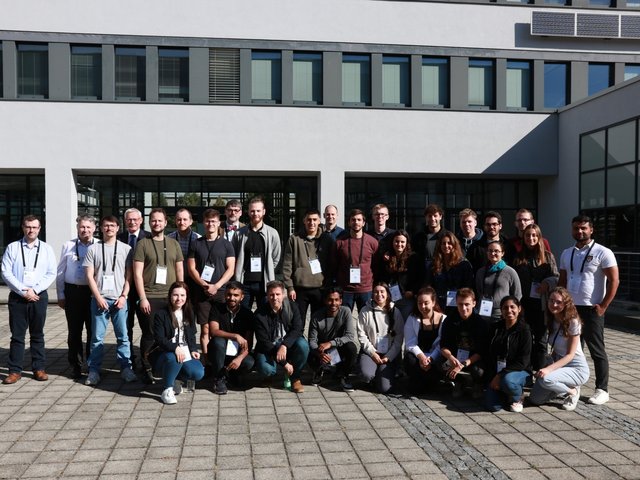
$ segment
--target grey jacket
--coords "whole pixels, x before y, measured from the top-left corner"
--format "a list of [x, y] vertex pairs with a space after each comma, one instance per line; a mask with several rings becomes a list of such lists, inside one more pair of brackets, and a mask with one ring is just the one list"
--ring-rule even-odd
[[321, 343], [330, 342], [333, 347], [340, 347], [350, 342], [355, 344], [355, 330], [354, 321], [350, 311], [347, 307], [341, 306], [336, 315], [335, 318], [327, 316], [325, 308], [322, 308], [313, 313], [311, 317], [308, 335], [310, 350], [316, 350]]
[[[281, 257], [281, 246], [279, 234], [273, 227], [263, 224], [260, 233], [264, 239], [265, 247], [265, 260], [263, 263], [263, 271], [265, 283], [265, 288], [267, 283], [275, 279], [275, 272]], [[238, 232], [238, 248], [235, 272], [235, 280], [242, 283], [244, 279], [244, 274], [245, 246], [248, 236], [247, 237], [249, 226], [244, 226]]]

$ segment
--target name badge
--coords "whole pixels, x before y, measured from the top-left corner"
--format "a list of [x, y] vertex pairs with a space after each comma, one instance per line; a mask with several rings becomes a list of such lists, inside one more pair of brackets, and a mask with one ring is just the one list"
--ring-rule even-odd
[[349, 272], [349, 283], [352, 284], [359, 284], [361, 281], [361, 270], [359, 266], [357, 267], [350, 267]]
[[395, 302], [399, 301], [402, 297], [401, 291], [399, 285], [397, 284], [393, 284], [389, 286], [392, 301]]
[[205, 265], [201, 274], [201, 279], [209, 283], [211, 282], [213, 275], [215, 271], [215, 267], [211, 265]]
[[26, 286], [31, 287], [36, 283], [36, 278], [35, 271], [33, 270], [24, 270], [23, 275], [23, 282]]
[[191, 354], [188, 347], [189, 346], [183, 345], [179, 347], [182, 352], [184, 353], [185, 357], [183, 361], [183, 363], [191, 360], [192, 359]]
[[337, 364], [341, 363], [342, 360], [338, 351], [336, 347], [332, 347], [324, 352], [330, 356], [330, 365], [333, 366]]
[[572, 293], [578, 293], [579, 291], [581, 282], [580, 281], [580, 276], [576, 275], [571, 275], [568, 281], [567, 290]]
[[536, 282], [532, 282], [531, 287], [530, 294], [530, 298], [537, 298], [537, 299], [541, 298], [539, 291], [540, 285], [540, 283]]
[[157, 266], [156, 271], [155, 283], [157, 284], [166, 285], [167, 283], [167, 276], [168, 272], [166, 266]]
[[464, 349], [459, 349], [458, 348], [456, 357], [458, 361], [462, 363], [469, 359], [469, 351]]
[[262, 258], [259, 256], [251, 256], [250, 261], [250, 272], [253, 273], [261, 273], [262, 271]]
[[451, 291], [447, 291], [446, 306], [449, 307], [456, 307], [456, 301], [457, 291], [453, 290], [449, 290]]
[[506, 360], [504, 359], [499, 359], [497, 360], [496, 371], [498, 373], [502, 371], [502, 370], [506, 368]]
[[101, 293], [105, 292], [115, 292], [116, 288], [115, 282], [115, 278], [114, 274], [110, 273], [112, 274], [103, 274], [102, 279], [102, 286]]
[[376, 337], [376, 352], [384, 354], [389, 350], [389, 337], [385, 335], [377, 334]]
[[482, 316], [491, 317], [493, 309], [493, 300], [484, 299], [481, 301], [479, 313]]
[[321, 265], [319, 259], [315, 258], [316, 259], [309, 259], [309, 263], [311, 271], [313, 275], [322, 273], [322, 270]]
[[227, 342], [226, 351], [225, 355], [234, 357], [238, 355], [239, 346], [237, 342], [233, 340], [228, 340]]

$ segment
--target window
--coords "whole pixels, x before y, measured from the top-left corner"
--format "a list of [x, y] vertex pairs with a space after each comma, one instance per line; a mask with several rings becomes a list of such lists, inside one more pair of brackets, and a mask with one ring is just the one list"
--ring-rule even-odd
[[446, 107], [449, 103], [449, 59], [436, 57], [423, 57], [422, 62], [422, 104], [430, 106], [439, 106]]
[[588, 95], [592, 95], [613, 85], [613, 69], [611, 64], [595, 63], [590, 63], [588, 67]]
[[611, 0], [588, 0], [589, 6], [598, 7], [610, 7], [611, 5]]
[[599, 168], [603, 168], [605, 165], [605, 131], [603, 130], [590, 134], [581, 136], [581, 171], [586, 171]]
[[531, 66], [530, 62], [509, 60], [507, 63], [506, 82], [507, 94], [506, 104], [508, 108], [528, 110], [532, 109]]
[[549, 63], [545, 62], [544, 67], [544, 108], [558, 108], [566, 105], [569, 95], [569, 84], [568, 65], [564, 63]]
[[369, 55], [344, 54], [342, 57], [342, 103], [348, 105], [371, 105], [371, 80], [370, 59]]
[[293, 55], [293, 99], [294, 103], [322, 104], [322, 53], [313, 53], [295, 52]]
[[543, 3], [549, 5], [566, 5], [568, 1], [564, 0], [544, 0]]
[[240, 103], [240, 53], [239, 49], [233, 49], [211, 48], [209, 51], [209, 99], [210, 103]]
[[135, 101], [143, 101], [146, 97], [146, 53], [145, 48], [131, 47], [115, 47], [115, 95], [116, 99]]
[[252, 58], [251, 72], [252, 84], [252, 101], [258, 103], [281, 103], [282, 96], [281, 91], [281, 53], [273, 51], [252, 51]]
[[158, 50], [159, 58], [159, 97], [160, 101], [166, 101], [187, 102], [189, 97], [189, 53], [188, 49], [161, 48]]
[[44, 98], [48, 98], [48, 46], [45, 44], [17, 44], [17, 51], [18, 97]]
[[387, 56], [383, 56], [382, 75], [382, 101], [383, 105], [398, 106], [410, 106], [410, 68], [409, 57], [403, 56]]
[[640, 75], [640, 65], [636, 64], [626, 64], [624, 68], [624, 79], [625, 81]]
[[97, 99], [101, 99], [102, 73], [102, 58], [101, 47], [97, 46], [71, 46], [71, 98]]
[[2, 42], [0, 42], [0, 98], [3, 97], [3, 51]]
[[494, 108], [494, 64], [493, 60], [479, 59], [469, 59], [468, 78], [468, 104], [473, 107], [490, 108]]

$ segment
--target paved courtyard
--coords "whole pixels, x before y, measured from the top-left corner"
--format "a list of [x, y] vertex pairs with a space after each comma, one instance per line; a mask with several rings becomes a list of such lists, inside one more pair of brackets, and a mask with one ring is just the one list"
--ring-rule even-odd
[[[346, 394], [336, 386], [320, 387], [306, 386], [305, 393], [297, 395], [277, 387], [265, 388], [258, 382], [251, 388], [217, 397], [205, 382], [193, 393], [180, 394], [177, 405], [165, 406], [159, 401], [160, 385], [124, 384], [115, 369], [114, 338], [109, 336], [105, 367], [109, 370], [98, 387], [88, 387], [71, 379], [66, 360], [66, 325], [62, 311], [51, 305], [46, 330], [49, 382], [35, 382], [28, 371], [17, 385], [0, 385], [0, 478], [167, 479], [277, 479], [401, 478], [430, 479], [458, 478], [539, 479], [591, 479], [640, 478], [640, 336], [609, 329], [606, 334], [611, 363], [610, 402], [603, 406], [588, 406], [581, 402], [575, 412], [565, 412], [557, 406], [526, 407], [523, 414], [486, 412], [473, 400], [453, 400], [440, 396], [422, 398], [384, 396], [362, 391]], [[4, 378], [9, 341], [7, 306], [0, 306], [0, 373]], [[583, 400], [592, 392], [592, 380], [583, 390]]]

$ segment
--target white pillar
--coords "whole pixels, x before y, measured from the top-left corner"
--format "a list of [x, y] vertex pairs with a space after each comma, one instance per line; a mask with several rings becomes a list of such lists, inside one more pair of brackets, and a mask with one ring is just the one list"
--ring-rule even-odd
[[45, 168], [45, 194], [46, 216], [47, 241], [53, 248], [57, 256], [59, 256], [63, 243], [76, 236], [75, 220], [77, 216], [77, 194], [74, 177], [72, 170], [58, 167], [60, 166], [52, 165]]
[[344, 210], [345, 190], [345, 170], [333, 166], [332, 168], [321, 170], [319, 180], [319, 209], [322, 213], [326, 205], [331, 204], [335, 205], [338, 209], [338, 225], [345, 228], [345, 214]]

